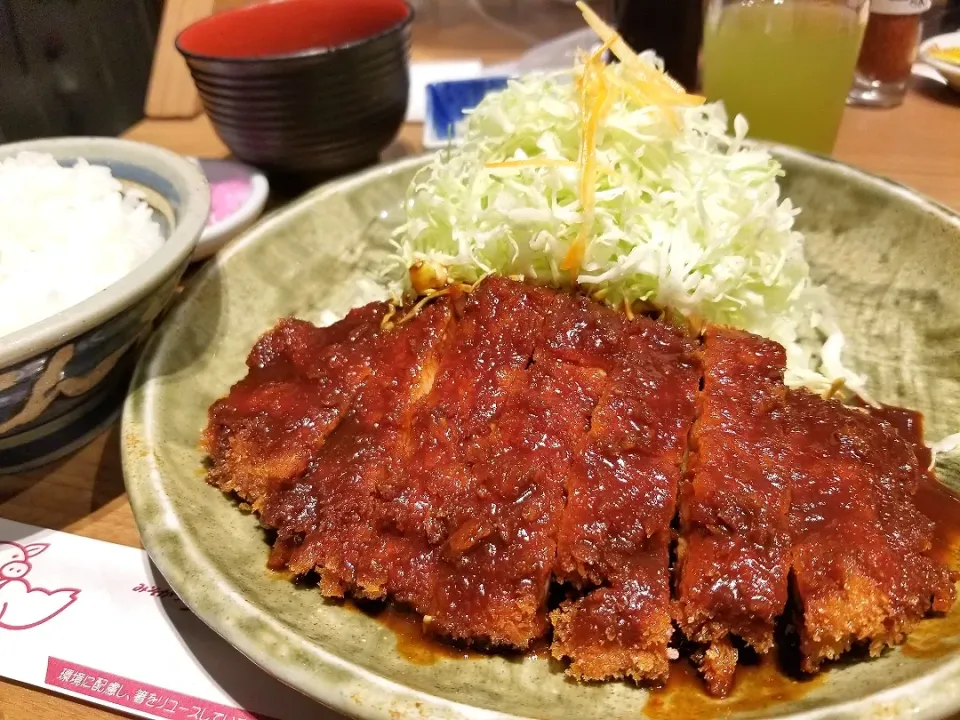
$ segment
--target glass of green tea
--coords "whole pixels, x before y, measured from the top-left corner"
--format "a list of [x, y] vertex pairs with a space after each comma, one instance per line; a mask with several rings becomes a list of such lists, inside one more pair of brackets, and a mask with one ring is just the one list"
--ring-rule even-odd
[[783, 143], [826, 154], [832, 151], [852, 79], [868, 15], [868, 0], [707, 0], [702, 61], [702, 86], [707, 99], [723, 101], [731, 120], [740, 113], [748, 120], [750, 137]]

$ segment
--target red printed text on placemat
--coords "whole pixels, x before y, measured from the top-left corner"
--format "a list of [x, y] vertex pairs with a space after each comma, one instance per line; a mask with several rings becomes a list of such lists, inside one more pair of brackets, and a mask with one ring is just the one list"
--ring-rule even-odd
[[50, 657], [48, 661], [45, 681], [48, 686], [59, 688], [90, 698], [96, 702], [112, 705], [146, 715], [169, 720], [275, 720], [268, 717], [170, 690], [56, 658]]

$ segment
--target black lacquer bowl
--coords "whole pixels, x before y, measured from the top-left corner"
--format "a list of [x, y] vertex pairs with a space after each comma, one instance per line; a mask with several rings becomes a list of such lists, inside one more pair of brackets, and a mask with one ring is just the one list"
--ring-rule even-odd
[[376, 163], [382, 150], [392, 141], [404, 119], [409, 93], [408, 56], [412, 10], [404, 0], [281, 0], [218, 14], [190, 26], [177, 37], [177, 47], [186, 59], [206, 111], [220, 137], [236, 157], [276, 175], [334, 175]]

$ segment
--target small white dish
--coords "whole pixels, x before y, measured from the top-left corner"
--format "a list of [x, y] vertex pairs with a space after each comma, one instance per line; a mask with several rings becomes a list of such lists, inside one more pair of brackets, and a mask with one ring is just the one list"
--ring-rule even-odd
[[919, 53], [922, 61], [939, 72], [946, 80], [948, 85], [960, 93], [960, 64], [953, 63], [938, 59], [931, 54], [935, 47], [943, 49], [960, 47], [960, 31], [956, 31], [931, 37], [921, 44]]
[[[228, 242], [255, 222], [263, 212], [269, 193], [269, 184], [265, 174], [243, 163], [231, 160], [190, 158], [200, 166], [206, 176], [211, 188], [211, 218], [217, 218], [205, 226], [191, 259], [193, 263], [207, 258], [215, 253]], [[245, 183], [248, 187], [240, 204], [221, 217], [216, 217], [220, 188], [227, 184]]]

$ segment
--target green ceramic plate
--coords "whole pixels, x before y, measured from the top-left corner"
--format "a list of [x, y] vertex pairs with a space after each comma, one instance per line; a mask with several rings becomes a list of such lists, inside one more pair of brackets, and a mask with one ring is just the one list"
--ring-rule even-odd
[[[209, 405], [244, 374], [244, 358], [257, 336], [287, 314], [316, 320], [323, 311], [346, 312], [363, 292], [362, 277], [382, 259], [409, 179], [424, 160], [416, 157], [325, 186], [267, 218], [220, 254], [194, 281], [143, 355], [125, 409], [123, 427], [124, 468], [129, 495], [146, 549], [172, 586], [202, 619], [267, 671], [329, 706], [362, 718], [577, 718], [581, 720], [643, 717], [650, 693], [624, 683], [577, 685], [547, 660], [491, 658], [414, 664], [397, 651], [397, 636], [373, 619], [322, 600], [317, 591], [272, 578], [264, 568], [267, 549], [255, 518], [242, 514], [221, 493], [205, 484], [197, 443]], [[928, 418], [928, 435], [935, 438], [960, 429], [960, 217], [900, 187], [825, 159], [785, 150], [778, 152], [787, 167], [785, 190], [804, 211], [800, 217], [816, 277], [833, 292], [850, 342], [850, 360], [868, 375], [878, 399], [921, 409]], [[823, 718], [944, 717], [960, 706], [960, 617], [931, 621], [913, 644], [876, 660], [835, 666], [821, 680], [782, 693], [767, 687], [763, 698], [737, 693], [727, 704], [687, 702], [681, 693], [666, 693], [646, 709], [656, 717], [709, 716]], [[960, 464], [945, 463], [938, 469], [944, 482], [960, 484]], [[701, 694], [689, 688], [686, 700]]]

